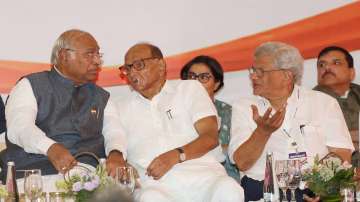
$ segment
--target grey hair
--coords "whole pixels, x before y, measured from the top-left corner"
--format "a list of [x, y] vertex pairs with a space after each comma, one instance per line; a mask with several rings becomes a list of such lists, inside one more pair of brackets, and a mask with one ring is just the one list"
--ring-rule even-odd
[[288, 44], [281, 42], [266, 42], [257, 47], [254, 54], [254, 58], [255, 60], [261, 57], [268, 56], [272, 58], [272, 65], [277, 68], [287, 69], [288, 70], [292, 72], [294, 76], [294, 82], [299, 85], [301, 85], [301, 82], [303, 74], [303, 62], [304, 60], [298, 49]]
[[91, 37], [90, 33], [77, 29], [73, 29], [66, 31], [60, 35], [58, 39], [55, 42], [52, 50], [51, 57], [50, 61], [52, 65], [58, 65], [59, 61], [59, 54], [60, 50], [64, 49], [68, 49], [71, 48], [72, 43], [74, 40], [74, 39], [84, 35], [90, 35]]

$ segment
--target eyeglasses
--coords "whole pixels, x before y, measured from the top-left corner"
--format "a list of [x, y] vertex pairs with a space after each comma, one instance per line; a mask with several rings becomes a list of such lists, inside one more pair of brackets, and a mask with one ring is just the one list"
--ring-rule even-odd
[[258, 77], [263, 77], [265, 73], [268, 73], [278, 71], [282, 71], [286, 69], [280, 69], [282, 68], [269, 70], [264, 70], [260, 68], [256, 68], [252, 66], [252, 67], [247, 70], [249, 70], [249, 74], [254, 74]]
[[87, 59], [93, 59], [94, 57], [98, 57], [99, 59], [103, 59], [102, 58], [104, 54], [98, 51], [85, 51], [74, 49], [66, 49], [67, 51], [82, 52], [83, 56]]
[[131, 70], [131, 69], [135, 69], [136, 71], [140, 71], [144, 69], [145, 67], [145, 61], [149, 60], [158, 59], [160, 58], [155, 57], [151, 57], [149, 58], [145, 58], [138, 60], [135, 61], [131, 64], [124, 64], [123, 66], [119, 67], [119, 70], [125, 74], [129, 74]]
[[211, 74], [207, 72], [203, 73], [197, 74], [193, 72], [189, 72], [187, 76], [188, 79], [192, 80], [196, 80], [196, 79], [202, 83], [207, 83], [210, 79], [212, 76]]

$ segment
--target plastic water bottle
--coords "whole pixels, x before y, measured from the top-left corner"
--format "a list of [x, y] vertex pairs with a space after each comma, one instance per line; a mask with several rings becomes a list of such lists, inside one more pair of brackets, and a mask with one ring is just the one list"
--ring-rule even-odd
[[274, 184], [273, 177], [272, 162], [273, 156], [272, 152], [268, 152], [266, 156], [265, 176], [264, 181], [263, 190], [263, 194], [264, 202], [270, 202], [275, 201]]

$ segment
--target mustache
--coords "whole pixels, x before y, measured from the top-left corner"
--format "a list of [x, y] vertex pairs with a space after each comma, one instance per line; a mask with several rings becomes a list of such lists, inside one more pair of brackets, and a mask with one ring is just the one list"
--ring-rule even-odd
[[320, 77], [323, 78], [328, 75], [331, 75], [336, 76], [333, 72], [329, 71], [327, 71]]

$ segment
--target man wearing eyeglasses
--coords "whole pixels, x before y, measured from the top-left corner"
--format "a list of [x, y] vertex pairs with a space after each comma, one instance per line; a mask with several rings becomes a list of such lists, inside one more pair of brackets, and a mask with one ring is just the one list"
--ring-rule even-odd
[[[95, 160], [87, 157], [75, 159], [73, 155], [83, 152], [92, 152], [100, 158], [108, 157], [106, 164], [109, 173], [114, 177], [116, 167], [125, 166], [124, 157], [127, 146], [115, 107], [109, 97], [109, 93], [95, 84], [102, 61], [97, 42], [89, 33], [79, 30], [70, 30], [61, 34], [54, 45], [51, 57], [52, 69], [48, 71], [30, 74], [19, 80], [11, 92], [6, 107], [6, 116], [8, 129], [7, 134], [7, 149], [1, 153], [3, 174], [6, 173], [6, 162], [14, 161], [17, 169], [21, 170], [28, 169], [41, 169], [43, 175], [49, 175], [59, 173], [64, 173], [76, 165], [78, 161], [96, 166]], [[23, 173], [17, 173], [17, 177], [21, 177]]]
[[[229, 150], [229, 156], [242, 172], [241, 184], [245, 193], [245, 201], [257, 201], [263, 197], [263, 183], [265, 171], [266, 152], [272, 152], [275, 160], [298, 159], [307, 159], [308, 163], [312, 163], [316, 154], [321, 158], [330, 152], [334, 152], [344, 160], [350, 162], [351, 153], [354, 149], [340, 108], [336, 100], [325, 94], [306, 89], [300, 86], [303, 73], [303, 58], [296, 48], [287, 44], [279, 42], [267, 42], [256, 48], [254, 55], [254, 66], [249, 70], [254, 97], [247, 99], [242, 99], [233, 105], [232, 129]], [[297, 191], [296, 197], [298, 201], [302, 201], [302, 194]], [[275, 189], [276, 196], [279, 189]]]
[[130, 85], [134, 92], [127, 98], [118, 103], [121, 122], [125, 127], [126, 135], [128, 139], [128, 162], [134, 166], [139, 172], [141, 188], [135, 194], [137, 201], [156, 201], [162, 202], [169, 201], [190, 202], [243, 201], [243, 190], [232, 178], [227, 175], [225, 170], [210, 151], [218, 145], [216, 111], [207, 93], [198, 81], [188, 80], [166, 81], [166, 64], [160, 49], [153, 45], [141, 43], [135, 45], [128, 50], [125, 56], [125, 64], [121, 69], [122, 73], [126, 75]]
[[320, 51], [317, 63], [317, 69], [318, 85], [314, 89], [325, 93], [335, 98], [338, 102], [342, 110], [348, 128], [350, 132], [355, 149], [359, 151], [359, 123], [360, 101], [360, 85], [351, 82], [355, 79], [355, 71], [353, 58], [348, 51], [340, 47], [334, 46], [329, 46]]

